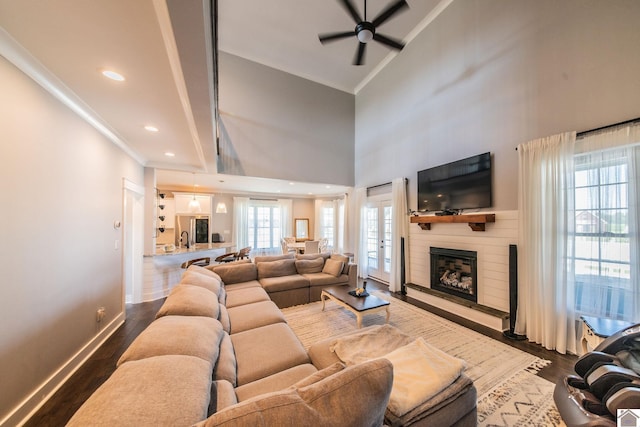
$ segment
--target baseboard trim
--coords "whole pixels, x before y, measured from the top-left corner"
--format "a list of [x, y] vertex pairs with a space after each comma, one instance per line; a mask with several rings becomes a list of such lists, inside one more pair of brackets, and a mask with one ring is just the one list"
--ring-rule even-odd
[[121, 312], [104, 328], [97, 334], [82, 348], [26, 398], [3, 419], [0, 422], [0, 427], [21, 426], [25, 424], [51, 397], [95, 352], [124, 322], [125, 318], [125, 312]]

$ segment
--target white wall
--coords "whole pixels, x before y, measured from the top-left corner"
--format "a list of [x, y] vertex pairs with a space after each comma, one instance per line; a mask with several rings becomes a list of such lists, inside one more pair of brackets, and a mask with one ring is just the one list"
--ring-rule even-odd
[[[122, 252], [114, 248], [117, 240], [120, 249], [122, 228], [114, 230], [114, 220], [123, 220], [123, 176], [139, 185], [143, 184], [143, 168], [0, 56], [0, 201], [0, 270], [3, 274], [0, 289], [0, 378], [0, 424], [14, 425], [45, 397], [52, 387], [67, 374], [76, 362], [90, 350], [110, 323], [121, 321], [123, 317]], [[106, 317], [100, 325], [95, 322], [98, 307], [106, 307]]]
[[[508, 244], [517, 238], [517, 219], [508, 225], [512, 234], [493, 236], [497, 228], [505, 232], [500, 213], [517, 209], [518, 158], [515, 148], [519, 143], [569, 130], [582, 131], [634, 118], [640, 116], [640, 57], [637, 53], [640, 45], [640, 2], [629, 0], [606, 2], [595, 0], [548, 0], [526, 1], [486, 0], [456, 0], [356, 96], [355, 176], [357, 188], [388, 182], [397, 177], [409, 177], [408, 197], [410, 208], [416, 209], [416, 176], [420, 170], [487, 151], [493, 152], [493, 210], [498, 214], [496, 224], [486, 226], [491, 232], [469, 232], [466, 225], [435, 224], [431, 233], [410, 225], [409, 279], [426, 285], [429, 266], [422, 261], [431, 240], [443, 241], [450, 232], [453, 248], [479, 247], [479, 260], [492, 259], [508, 250]], [[508, 291], [503, 279], [490, 278], [492, 295], [482, 296], [486, 305], [506, 311]], [[499, 248], [491, 242], [498, 242], [505, 247]], [[498, 263], [504, 268], [504, 257]]]
[[353, 186], [354, 149], [353, 145], [355, 104], [354, 95], [334, 89], [222, 52], [219, 59], [220, 75], [220, 88], [221, 136], [220, 141], [221, 155], [217, 170], [221, 173]]
[[411, 207], [416, 208], [416, 175], [419, 170], [487, 151], [494, 153], [494, 209], [511, 210], [517, 208], [517, 144], [536, 138], [570, 130], [582, 131], [638, 117], [640, 93], [640, 56], [637, 52], [640, 41], [640, 2], [633, 0], [606, 2], [595, 0], [548, 0], [526, 1], [489, 0], [456, 0], [356, 96], [356, 186], [376, 185], [401, 176], [409, 178], [409, 198]]

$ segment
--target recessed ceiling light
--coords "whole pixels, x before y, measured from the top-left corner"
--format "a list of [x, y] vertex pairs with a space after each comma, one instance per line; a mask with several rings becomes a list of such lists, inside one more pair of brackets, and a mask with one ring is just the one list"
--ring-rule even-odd
[[326, 185], [325, 187], [326, 189], [330, 189], [332, 187], [330, 185]]
[[292, 186], [296, 184], [293, 182], [289, 182], [289, 186], [290, 185]]
[[175, 157], [175, 153], [171, 152], [165, 152], [165, 154], [164, 152], [165, 156], [170, 157]]
[[148, 125], [144, 126], [144, 129], [150, 132], [157, 132], [160, 130], [156, 127], [151, 125]]
[[117, 81], [123, 81], [126, 79], [123, 75], [112, 70], [106, 70], [106, 69], [101, 71], [102, 75], [112, 80]]

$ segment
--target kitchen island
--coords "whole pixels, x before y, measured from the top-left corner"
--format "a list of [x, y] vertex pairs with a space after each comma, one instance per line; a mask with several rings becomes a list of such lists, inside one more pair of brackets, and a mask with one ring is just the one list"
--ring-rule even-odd
[[179, 281], [184, 271], [181, 267], [182, 264], [193, 259], [208, 257], [213, 261], [216, 257], [236, 250], [235, 243], [210, 243], [206, 244], [196, 244], [188, 248], [182, 247], [177, 247], [173, 250], [165, 251], [165, 245], [157, 245], [155, 253], [144, 255], [143, 265], [144, 271], [143, 275], [144, 279], [142, 296], [142, 301], [149, 301], [166, 297], [170, 291]]

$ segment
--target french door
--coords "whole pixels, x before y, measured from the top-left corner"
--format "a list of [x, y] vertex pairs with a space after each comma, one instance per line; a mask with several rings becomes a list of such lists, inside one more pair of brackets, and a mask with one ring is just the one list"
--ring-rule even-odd
[[391, 226], [392, 214], [391, 200], [385, 200], [383, 201], [369, 202], [367, 206], [366, 224], [367, 236], [368, 276], [386, 283], [390, 281], [392, 237], [392, 230]]

